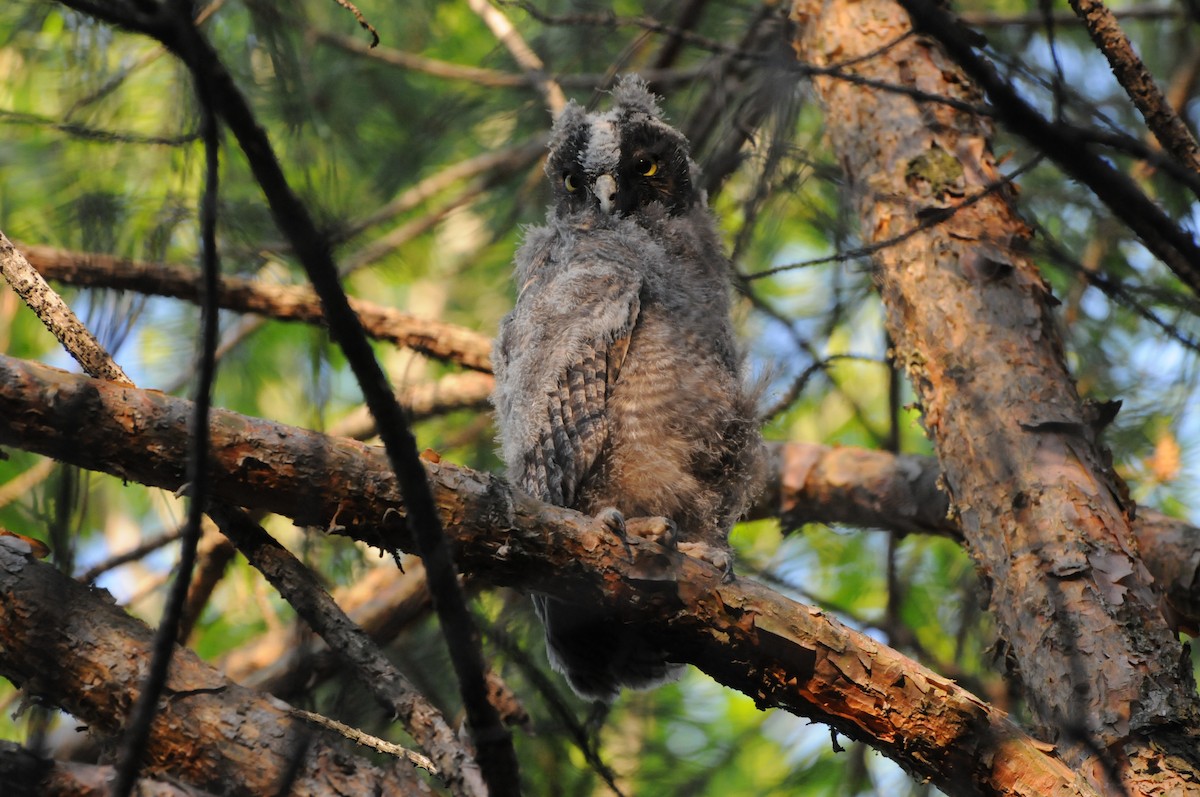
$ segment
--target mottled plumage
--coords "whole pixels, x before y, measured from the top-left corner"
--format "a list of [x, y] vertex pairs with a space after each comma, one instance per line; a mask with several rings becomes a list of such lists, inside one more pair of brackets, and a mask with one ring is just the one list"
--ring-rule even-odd
[[[760, 453], [754, 398], [744, 387], [729, 317], [728, 264], [683, 136], [662, 121], [654, 98], [639, 78], [629, 77], [616, 87], [612, 111], [590, 115], [572, 102], [555, 123], [546, 170], [556, 200], [544, 226], [529, 229], [515, 258], [516, 306], [502, 324], [493, 357], [497, 383], [493, 398], [509, 479], [541, 500], [603, 516], [618, 530], [621, 517], [665, 516], [675, 523], [681, 550], [728, 563], [727, 533], [749, 500]], [[580, 695], [610, 700], [622, 686], [644, 687], [663, 681], [678, 671], [650, 636], [600, 608], [535, 596], [535, 604], [546, 626], [551, 661]]]

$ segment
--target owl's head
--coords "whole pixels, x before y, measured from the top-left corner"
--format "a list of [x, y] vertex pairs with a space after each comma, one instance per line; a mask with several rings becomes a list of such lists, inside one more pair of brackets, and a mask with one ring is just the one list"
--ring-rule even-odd
[[684, 214], [704, 198], [693, 186], [692, 174], [695, 167], [689, 157], [688, 142], [682, 134], [663, 121], [656, 99], [639, 76], [627, 75], [619, 81], [614, 91], [614, 106], [605, 113], [589, 113], [572, 101], [560, 115], [554, 125], [546, 171], [553, 187], [557, 215], [563, 216], [592, 208], [605, 215], [624, 216], [639, 213], [657, 203], [670, 215]]

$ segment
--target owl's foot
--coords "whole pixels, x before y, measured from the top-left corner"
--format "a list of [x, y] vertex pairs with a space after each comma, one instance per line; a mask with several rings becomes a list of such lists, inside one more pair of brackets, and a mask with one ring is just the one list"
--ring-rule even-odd
[[627, 559], [631, 564], [634, 560], [633, 552], [628, 540], [627, 524], [623, 514], [613, 507], [605, 507], [595, 514], [595, 518], [605, 525], [617, 538], [623, 545]]
[[676, 547], [678, 532], [677, 526], [674, 521], [665, 517], [652, 516], [646, 517], [631, 518], [626, 521], [628, 532], [639, 539], [655, 543], [672, 549]]
[[699, 559], [712, 565], [722, 571], [722, 581], [727, 584], [734, 580], [732, 556], [728, 549], [702, 542], [681, 542], [675, 547], [682, 553], [693, 558]]

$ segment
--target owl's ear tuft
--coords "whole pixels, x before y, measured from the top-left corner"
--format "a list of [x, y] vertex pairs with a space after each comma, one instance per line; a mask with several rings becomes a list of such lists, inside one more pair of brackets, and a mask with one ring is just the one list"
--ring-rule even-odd
[[549, 148], [553, 150], [564, 144], [571, 134], [585, 124], [587, 114], [585, 109], [572, 99], [558, 115], [553, 124]]
[[662, 114], [657, 97], [650, 91], [646, 82], [640, 75], [629, 73], [619, 78], [613, 93], [615, 105], [637, 109], [657, 118], [661, 118]]

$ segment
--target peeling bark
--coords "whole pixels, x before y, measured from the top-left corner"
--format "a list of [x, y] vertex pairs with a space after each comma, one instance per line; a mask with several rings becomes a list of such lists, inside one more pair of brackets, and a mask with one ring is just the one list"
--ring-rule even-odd
[[[992, 591], [990, 604], [1015, 659], [1039, 727], [1094, 784], [1105, 784], [1115, 771], [1131, 794], [1146, 793], [1148, 781], [1178, 794], [1200, 782], [1200, 706], [1182, 649], [1159, 611], [1149, 576], [1130, 533], [1127, 496], [1096, 438], [1096, 416], [1082, 403], [1066, 368], [1048, 289], [1026, 252], [1029, 232], [1000, 190], [983, 196], [1001, 178], [989, 148], [990, 126], [962, 110], [829, 77], [813, 78], [839, 160], [857, 195], [864, 244], [892, 240], [934, 213], [944, 221], [881, 250], [874, 256], [896, 358], [915, 385], [964, 537]], [[980, 94], [949, 59], [927, 41], [913, 36], [907, 15], [891, 0], [801, 2], [793, 10], [802, 27], [796, 44], [801, 57], [822, 67], [844, 62], [856, 75], [977, 105]]]
[[[720, 573], [707, 564], [632, 537], [635, 561], [628, 563], [621, 543], [597, 520], [514, 493], [502, 480], [444, 463], [425, 462], [433, 494], [461, 570], [488, 582], [575, 600], [604, 601], [632, 621], [655, 627], [678, 660], [694, 663], [722, 683], [754, 697], [761, 707], [775, 706], [826, 723], [852, 738], [863, 740], [951, 794], [1094, 795], [1048, 748], [1023, 734], [1010, 720], [966, 691], [880, 643], [746, 578], [723, 584]], [[213, 415], [212, 488], [214, 499], [263, 509], [371, 543], [412, 549], [404, 531], [401, 496], [380, 449], [215, 409]], [[0, 357], [0, 444], [11, 444], [135, 481], [171, 489], [179, 487], [187, 441], [188, 401], [68, 374], [49, 367]]]
[[[144, 776], [175, 776], [201, 789], [232, 796], [258, 797], [274, 793], [298, 754], [302, 757], [292, 793], [314, 795], [410, 793], [423, 783], [400, 766], [387, 773], [344, 751], [344, 745], [289, 714], [286, 704], [231, 683], [187, 649], [177, 648], [146, 752]], [[98, 737], [116, 740], [125, 724], [149, 664], [154, 632], [119, 608], [105, 592], [83, 586], [27, 554], [20, 541], [0, 538], [0, 672], [31, 696], [42, 697], [85, 722]]]
[[[13, 743], [0, 741], [0, 784], [6, 797], [107, 797], [111, 792], [110, 783], [115, 776], [114, 767], [44, 759]], [[141, 778], [136, 782], [134, 793], [140, 797], [214, 797], [211, 792], [206, 792], [175, 782]]]

